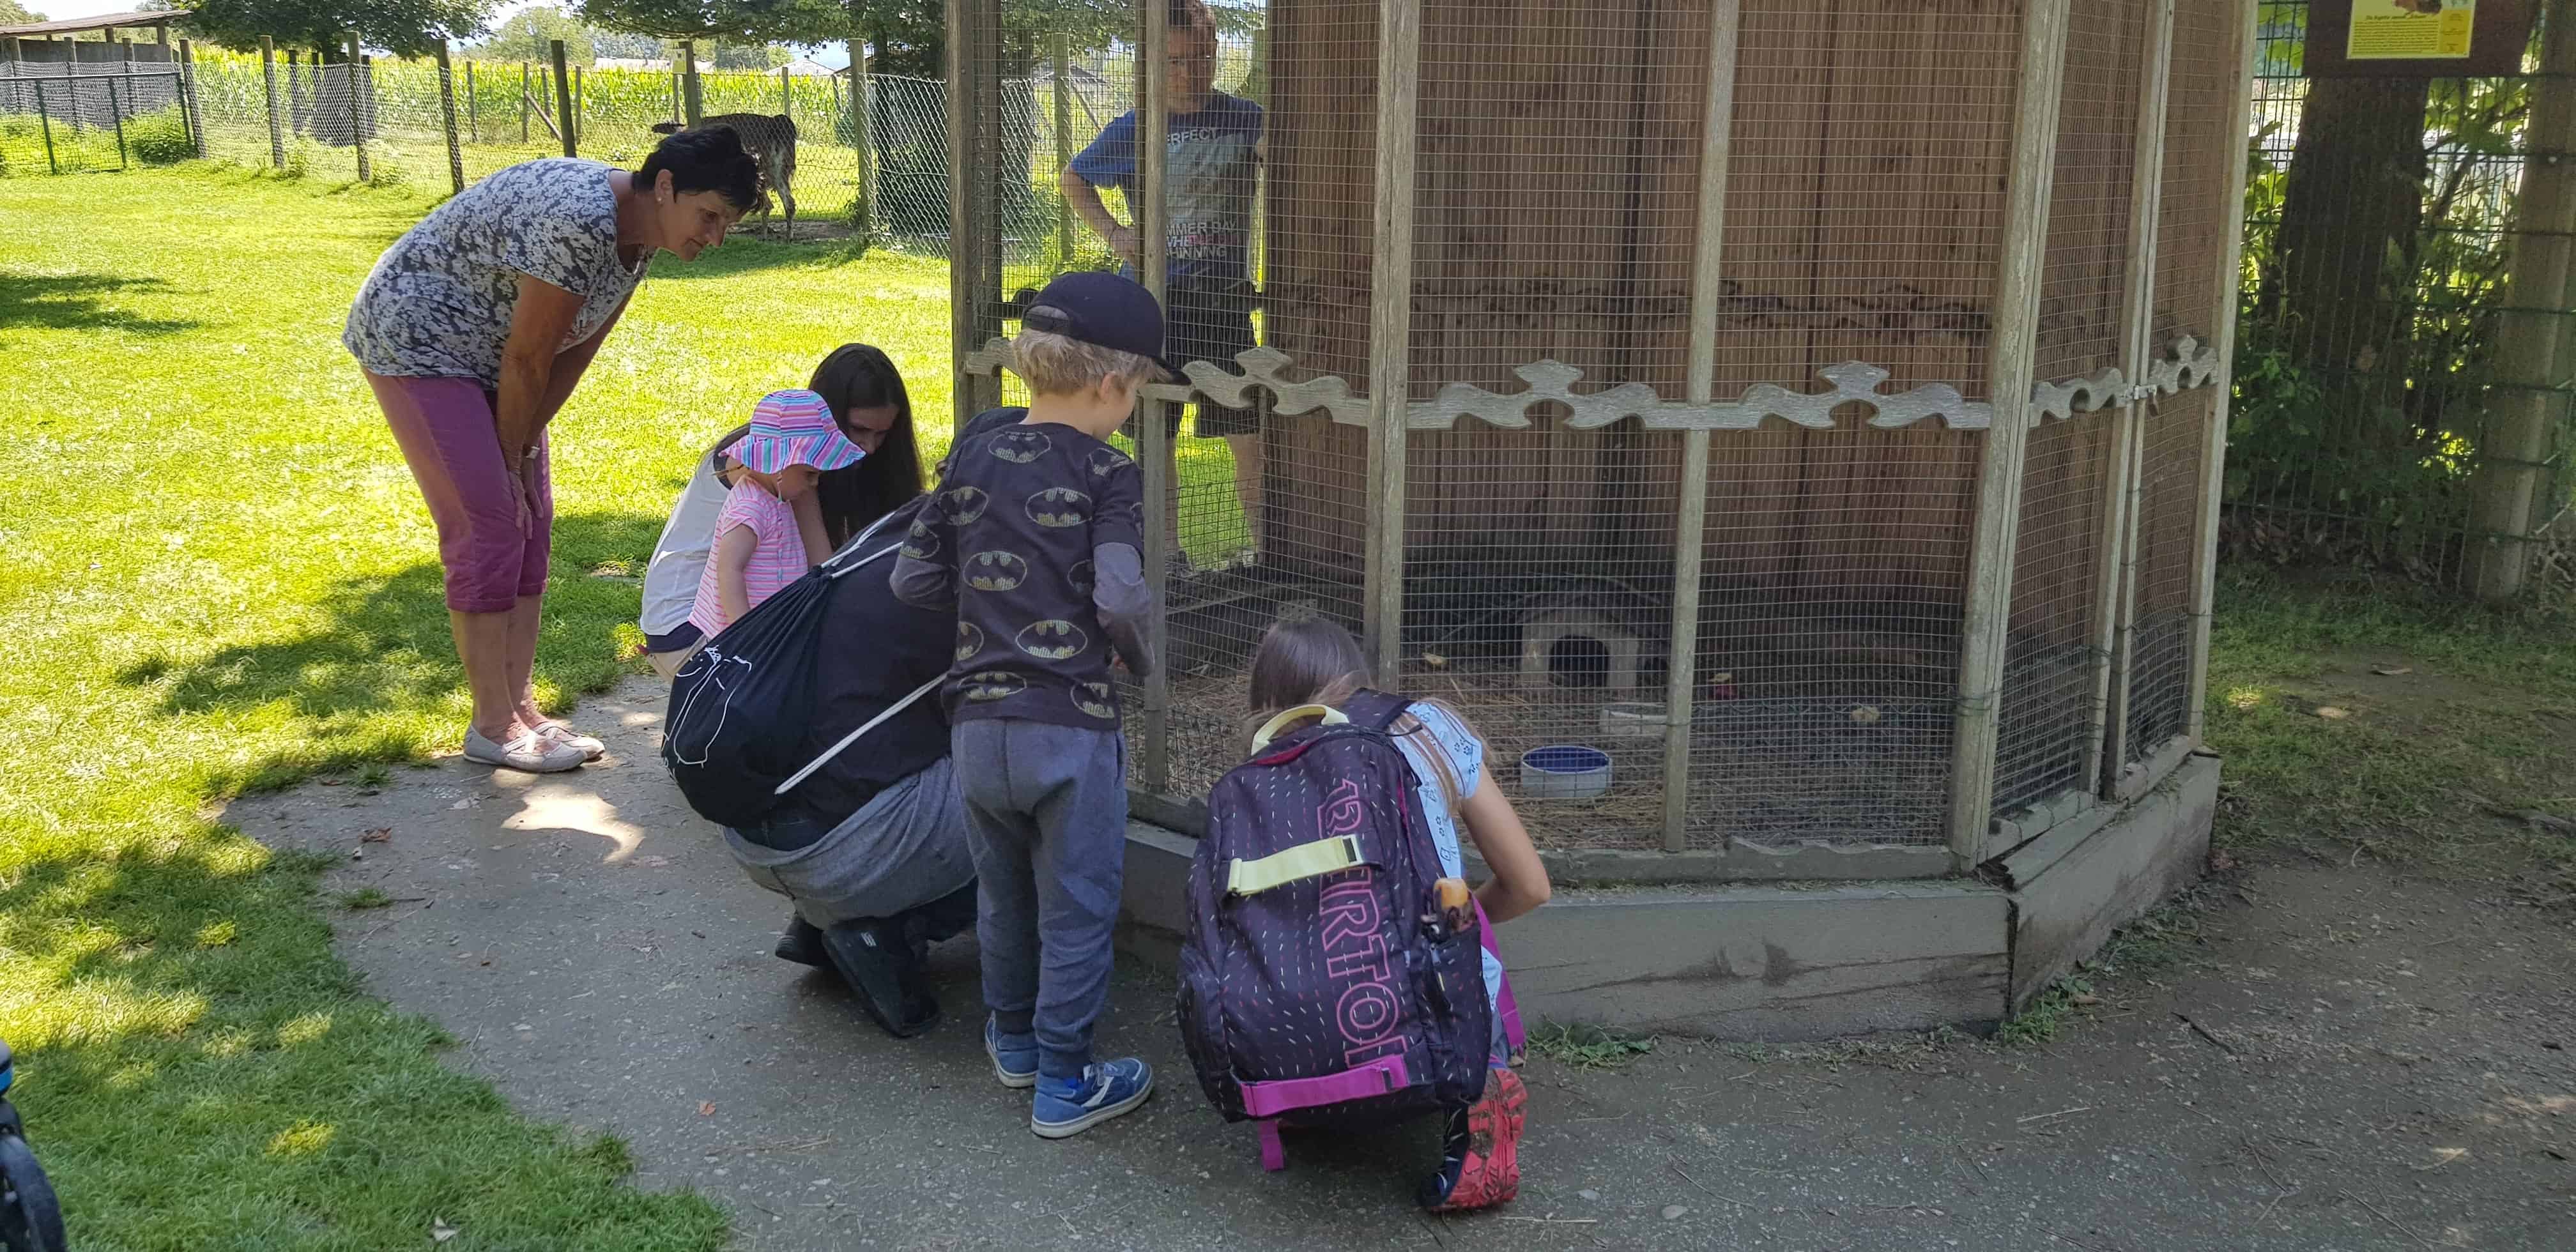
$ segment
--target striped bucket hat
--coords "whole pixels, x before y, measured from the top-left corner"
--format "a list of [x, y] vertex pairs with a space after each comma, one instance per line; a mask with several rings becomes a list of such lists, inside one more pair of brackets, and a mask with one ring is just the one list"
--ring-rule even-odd
[[820, 470], [840, 469], [861, 460], [865, 453], [841, 433], [825, 400], [812, 390], [792, 389], [769, 392], [757, 403], [749, 431], [734, 453], [749, 468], [762, 473], [775, 473], [791, 465], [808, 465]]

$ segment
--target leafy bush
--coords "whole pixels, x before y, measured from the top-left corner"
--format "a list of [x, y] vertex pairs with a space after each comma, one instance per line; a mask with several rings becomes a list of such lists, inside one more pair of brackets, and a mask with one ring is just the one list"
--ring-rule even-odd
[[195, 158], [197, 154], [181, 110], [174, 106], [130, 119], [125, 123], [126, 142], [135, 159], [146, 164], [164, 165]]

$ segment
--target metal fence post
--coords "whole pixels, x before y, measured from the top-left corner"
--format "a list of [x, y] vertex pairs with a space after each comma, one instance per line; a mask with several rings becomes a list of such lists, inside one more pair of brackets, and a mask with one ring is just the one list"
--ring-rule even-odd
[[450, 53], [446, 41], [442, 38], [436, 49], [435, 59], [439, 80], [443, 129], [453, 192], [461, 194], [465, 186], [454, 96]]
[[274, 44], [273, 37], [263, 35], [260, 40], [264, 85], [264, 92], [273, 168], [283, 168], [285, 161], [283, 134], [278, 111], [278, 93]]
[[567, 120], [567, 127], [574, 132], [576, 139], [583, 126], [580, 120], [586, 117], [586, 98], [584, 92], [584, 78], [582, 67], [576, 66], [572, 70], [572, 108]]
[[571, 91], [567, 68], [567, 55], [564, 40], [550, 40], [550, 56], [554, 73], [559, 131], [564, 157], [577, 157], [577, 138], [573, 121]]
[[346, 39], [347, 55], [345, 68], [348, 93], [348, 117], [352, 130], [351, 139], [356, 158], [357, 177], [360, 182], [372, 182], [371, 171], [363, 133], [359, 94], [361, 88], [359, 38], [355, 32], [351, 32]]
[[194, 152], [200, 159], [209, 155], [201, 102], [198, 95], [194, 71], [193, 40], [181, 39], [180, 44], [180, 89], [184, 128], [191, 138]]

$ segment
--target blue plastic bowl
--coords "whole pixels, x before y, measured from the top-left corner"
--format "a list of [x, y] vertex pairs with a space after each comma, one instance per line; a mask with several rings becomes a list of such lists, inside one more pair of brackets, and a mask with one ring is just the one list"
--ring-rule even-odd
[[1523, 796], [1533, 799], [1577, 800], [1595, 798], [1607, 792], [1612, 782], [1612, 758], [1605, 752], [1585, 745], [1549, 745], [1530, 750], [1521, 757], [1521, 780]]

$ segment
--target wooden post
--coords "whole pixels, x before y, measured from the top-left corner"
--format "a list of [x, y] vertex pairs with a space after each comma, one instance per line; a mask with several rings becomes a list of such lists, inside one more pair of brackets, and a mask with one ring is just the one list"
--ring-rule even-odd
[[[1697, 405], [1713, 402], [1717, 328], [1724, 291], [1721, 268], [1725, 230], [1725, 205], [1731, 158], [1731, 127], [1737, 69], [1740, 0], [1713, 0], [1694, 246], [1686, 382], [1688, 402]], [[1675, 592], [1669, 650], [1663, 781], [1663, 846], [1670, 853], [1688, 848], [1689, 793], [1694, 721], [1701, 576], [1706, 533], [1711, 432], [1701, 427], [1684, 432], [1675, 559]]]
[[867, 46], [863, 39], [854, 38], [845, 42], [850, 72], [849, 105], [861, 211], [855, 224], [865, 232], [872, 229], [876, 199], [875, 164], [872, 151], [872, 110], [868, 87]]
[[531, 75], [529, 63], [522, 61], [522, 89], [520, 95], [520, 104], [522, 143], [527, 143], [530, 139], [529, 116], [532, 104], [532, 94]]
[[[1168, 182], [1169, 83], [1165, 68], [1169, 45], [1169, 5], [1160, 0], [1147, 0], [1139, 6], [1142, 25], [1137, 72], [1137, 159], [1139, 196], [1131, 203], [1139, 244], [1138, 265], [1140, 281], [1167, 308], [1169, 211]], [[1159, 663], [1168, 657], [1168, 573], [1178, 536], [1175, 448], [1167, 423], [1175, 408], [1162, 400], [1142, 399], [1135, 419], [1148, 521], [1144, 535], [1144, 570], [1157, 608], [1149, 627], [1149, 647]], [[1145, 791], [1159, 795], [1169, 791], [1170, 678], [1167, 664], [1157, 664], [1145, 687], [1146, 728], [1142, 783]]]
[[346, 73], [352, 144], [356, 157], [357, 176], [360, 182], [371, 182], [371, 173], [359, 100], [362, 84], [360, 76], [360, 46], [358, 34], [351, 32], [347, 37]]
[[117, 91], [118, 78], [108, 78], [106, 84], [111, 106], [111, 114], [120, 160], [120, 170], [131, 168], [123, 125], [124, 115], [124, 99], [130, 98], [132, 87], [132, 65], [129, 46], [120, 76], [128, 89], [122, 94]]
[[564, 40], [550, 40], [550, 58], [553, 70], [559, 135], [565, 157], [578, 156], [577, 136], [572, 103], [571, 88], [567, 70], [567, 54]]
[[2531, 107], [2509, 265], [2495, 341], [2494, 376], [2473, 490], [2468, 545], [2470, 586], [2477, 598], [2499, 602], [2517, 597], [2525, 587], [2532, 556], [2536, 507], [2545, 484], [2553, 420], [2568, 394], [2558, 388], [2568, 365], [2558, 359], [2562, 322], [2569, 314], [2555, 299], [2567, 286], [2576, 221], [2576, 80], [2576, 0], [2550, 0], [2543, 12], [2540, 76], [2531, 83]]
[[1375, 680], [1382, 689], [1395, 690], [1401, 675], [1404, 585], [1410, 361], [1421, 0], [1387, 0], [1380, 13], [1373, 253], [1371, 277], [1369, 418], [1371, 444], [1367, 465], [1366, 632], [1373, 643]]
[[283, 130], [280, 119], [274, 42], [272, 37], [263, 35], [260, 39], [265, 101], [273, 168], [283, 168], [285, 161]]
[[[2145, 396], [2123, 397], [2115, 407], [2096, 571], [2094, 694], [2083, 785], [2108, 797], [2126, 752], [2126, 708], [2133, 640], [2138, 521], [2142, 499]], [[2147, 45], [2133, 143], [2133, 169], [2122, 334], [2122, 373], [2133, 389], [2142, 383], [2158, 349], [2152, 340], [2175, 0], [2153, 0], [2148, 16]]]
[[180, 82], [184, 129], [191, 139], [193, 151], [200, 158], [206, 157], [208, 153], [203, 114], [194, 71], [193, 42], [183, 38], [180, 42]]
[[[1054, 86], [1053, 95], [1053, 124], [1056, 152], [1055, 169], [1059, 175], [1070, 166], [1073, 156], [1070, 133], [1070, 42], [1068, 34], [1058, 33], [1049, 37]], [[1060, 272], [1069, 268], [1073, 245], [1074, 212], [1068, 204], [1060, 208], [1057, 224], [1055, 269]]]
[[[2186, 696], [2186, 741], [2196, 749], [2202, 742], [2218, 528], [2221, 513], [2237, 309], [2241, 282], [2242, 210], [2247, 173], [2245, 161], [2233, 161], [2226, 177], [2222, 213], [2228, 227], [2218, 270], [2212, 321], [2218, 340], [2213, 412], [2203, 443], [2200, 512], [2194, 531], [2195, 574], [2191, 604], [2193, 631]], [[2239, 15], [2235, 98], [2226, 135], [2233, 141], [2247, 134], [2252, 106], [2251, 81], [2257, 53], [2260, 0], [2237, 0]], [[2568, 81], [2561, 77], [2553, 81], [2563, 89]]]
[[443, 37], [437, 45], [435, 56], [442, 110], [442, 119], [453, 194], [461, 194], [465, 187], [452, 77], [453, 73], [448, 45]]
[[1949, 843], [1963, 871], [1981, 857], [1991, 824], [2001, 678], [2004, 664], [2029, 430], [2038, 314], [2070, 0], [2034, 0], [2026, 10], [2018, 72], [2017, 111], [1996, 286], [1988, 369], [1993, 415], [1980, 466], [1967, 599], [1964, 606], [1953, 757]]
[[169, 25], [166, 21], [154, 24], [155, 40], [156, 44], [166, 49], [170, 46]]
[[786, 67], [782, 65], [778, 70], [779, 85], [781, 90], [781, 113], [792, 118], [793, 112], [790, 76]]
[[469, 60], [465, 66], [465, 89], [467, 120], [467, 132], [470, 142], [480, 143], [478, 92], [475, 61]]
[[682, 68], [684, 120], [686, 125], [696, 126], [703, 117], [703, 95], [702, 82], [696, 66], [694, 51], [694, 40], [683, 40], [680, 45], [683, 62]]
[[287, 104], [293, 130], [300, 141], [305, 133], [305, 112], [300, 61], [301, 49], [291, 48], [287, 52], [288, 85], [287, 92]]
[[948, 210], [951, 263], [951, 323], [953, 392], [952, 430], [962, 430], [977, 412], [977, 389], [966, 368], [965, 357], [981, 348], [980, 290], [971, 260], [979, 251], [973, 242], [974, 198], [968, 193], [981, 163], [976, 147], [982, 132], [973, 119], [971, 84], [979, 72], [973, 57], [973, 40], [980, 22], [981, 0], [952, 0], [947, 8], [947, 110], [949, 162]]
[[60, 174], [50, 127], [50, 117], [45, 97], [43, 77], [39, 76], [32, 80], [48, 160], [49, 174]]

